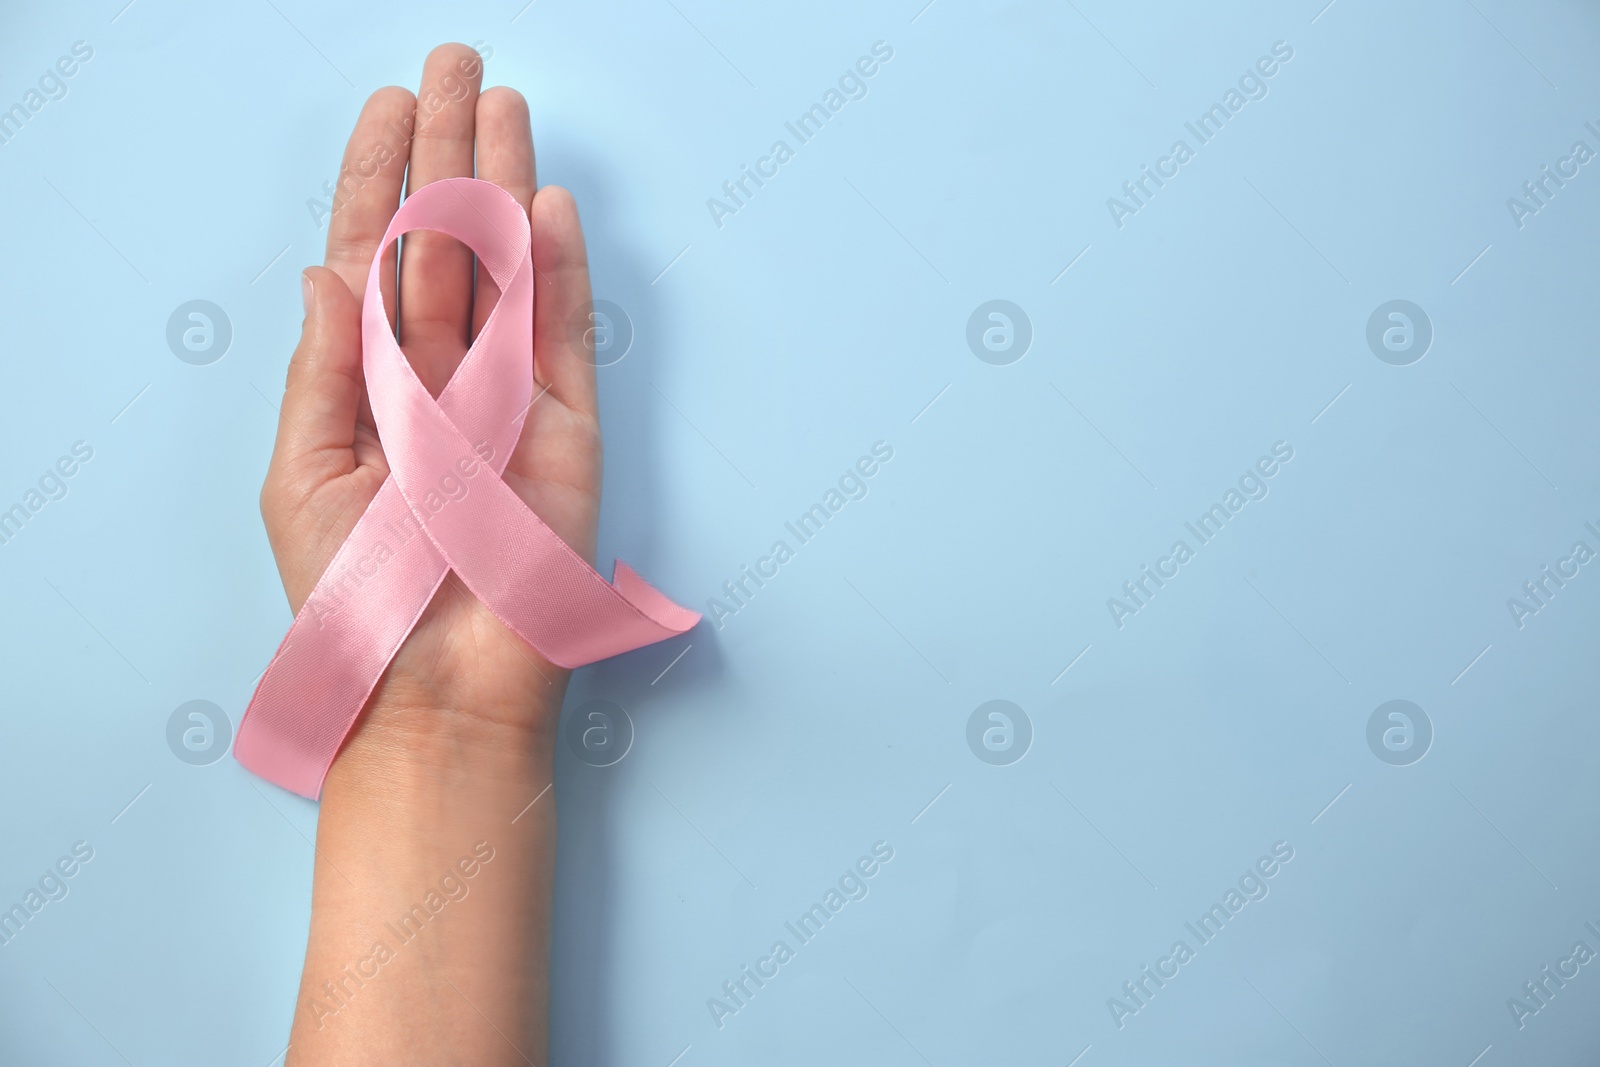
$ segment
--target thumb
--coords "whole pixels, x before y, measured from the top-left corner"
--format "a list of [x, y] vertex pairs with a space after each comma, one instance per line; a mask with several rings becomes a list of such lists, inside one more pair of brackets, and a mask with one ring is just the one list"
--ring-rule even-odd
[[352, 451], [357, 412], [365, 389], [361, 353], [361, 306], [338, 273], [325, 267], [309, 267], [302, 276], [306, 310], [301, 339], [290, 360], [277, 434], [276, 457], [297, 468], [305, 461], [323, 468], [336, 467], [331, 473], [346, 474], [355, 467]]

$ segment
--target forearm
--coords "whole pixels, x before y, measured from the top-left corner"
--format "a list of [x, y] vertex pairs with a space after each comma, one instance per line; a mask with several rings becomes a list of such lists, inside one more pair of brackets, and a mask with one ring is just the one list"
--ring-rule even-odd
[[324, 787], [318, 832], [310, 935], [286, 1067], [382, 1063], [468, 1063], [476, 1065], [546, 1063], [549, 923], [556, 828], [550, 733], [439, 712], [443, 725], [422, 735], [375, 707], [332, 767]]

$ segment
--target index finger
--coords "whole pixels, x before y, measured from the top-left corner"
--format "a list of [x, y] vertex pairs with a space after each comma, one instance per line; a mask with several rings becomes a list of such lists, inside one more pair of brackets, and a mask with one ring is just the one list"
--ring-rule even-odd
[[[409, 90], [394, 85], [377, 90], [366, 102], [356, 122], [343, 157], [327, 241], [325, 265], [340, 274], [352, 294], [361, 299], [364, 293], [373, 256], [398, 207], [408, 162], [415, 118], [415, 98]], [[392, 330], [394, 325], [396, 248], [387, 251], [380, 283]]]

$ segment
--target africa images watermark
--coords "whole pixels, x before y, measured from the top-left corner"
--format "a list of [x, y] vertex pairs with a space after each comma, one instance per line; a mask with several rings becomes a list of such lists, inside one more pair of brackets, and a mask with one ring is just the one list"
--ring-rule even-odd
[[[1518, 1029], [1525, 1029], [1528, 1019], [1538, 1015], [1568, 983], [1580, 975], [1582, 967], [1596, 958], [1596, 952], [1584, 940], [1577, 940], [1568, 955], [1557, 960], [1553, 968], [1546, 963], [1535, 978], [1524, 982], [1521, 995], [1507, 998], [1506, 1006]], [[1587, 921], [1583, 924], [1590, 934], [1600, 940], [1600, 930], [1593, 922]]]
[[361, 159], [352, 161], [340, 174], [337, 186], [331, 181], [324, 181], [322, 188], [324, 197], [307, 197], [306, 207], [318, 228], [326, 226], [328, 218], [346, 206], [366, 184], [377, 177], [381, 168], [396, 156], [400, 146], [408, 145], [419, 127], [426, 126], [429, 120], [450, 102], [465, 99], [469, 91], [468, 79], [477, 77], [493, 54], [493, 47], [480, 39], [473, 46], [477, 57], [460, 59], [455, 73], [447, 74], [440, 82], [441, 91], [431, 88], [417, 100], [415, 110], [399, 124], [392, 121], [385, 126], [385, 134]]
[[[1553, 171], [1549, 164], [1543, 164], [1537, 177], [1523, 182], [1522, 197], [1509, 197], [1506, 202], [1507, 209], [1517, 229], [1522, 231], [1528, 218], [1535, 216], [1553, 200], [1566, 183], [1579, 175], [1582, 167], [1596, 157], [1596, 151], [1581, 139], [1574, 142], [1567, 155], [1557, 159]], [[1600, 142], [1600, 128], [1592, 121], [1585, 121], [1585, 128]]]
[[871, 855], [862, 855], [827, 889], [820, 902], [815, 902], [795, 920], [784, 922], [784, 928], [794, 940], [794, 947], [784, 937], [776, 940], [767, 954], [757, 959], [754, 968], [744, 964], [736, 978], [723, 984], [722, 997], [707, 997], [706, 1005], [712, 1020], [719, 1030], [725, 1027], [725, 1020], [749, 1005], [754, 996], [781, 973], [781, 968], [795, 958], [798, 949], [817, 937], [832, 917], [840, 913], [848, 903], [865, 899], [869, 892], [869, 883], [894, 856], [894, 849], [886, 841], [880, 840], [871, 845]]
[[723, 583], [724, 600], [714, 595], [708, 599], [705, 615], [721, 630], [725, 619], [740, 612], [770, 580], [778, 576], [781, 567], [795, 557], [797, 548], [811, 542], [830, 520], [841, 512], [848, 502], [864, 499], [869, 491], [867, 480], [876, 475], [894, 456], [894, 449], [885, 440], [878, 440], [871, 446], [871, 454], [862, 456], [837, 479], [837, 488], [829, 487], [818, 502], [783, 526], [796, 543], [793, 547], [782, 537], [775, 541], [767, 554], [758, 558], [753, 566], [741, 565], [740, 576]]
[[9, 544], [21, 531], [23, 526], [51, 502], [64, 499], [69, 491], [68, 481], [78, 473], [82, 465], [94, 458], [94, 450], [85, 440], [73, 442], [69, 455], [62, 455], [40, 475], [35, 486], [26, 490], [20, 501], [0, 511], [0, 545]]
[[[382, 530], [360, 532], [372, 538], [355, 545], [349, 558], [343, 561], [337, 556], [319, 584], [326, 583], [326, 595], [315, 596], [306, 601], [320, 628], [325, 618], [344, 609], [354, 602], [359, 591], [377, 577], [381, 567], [397, 555], [394, 546], [402, 546], [423, 530], [415, 510], [408, 509], [398, 522], [386, 521]], [[419, 504], [430, 515], [436, 515], [451, 503], [465, 499], [470, 491], [469, 480], [493, 462], [493, 448], [484, 441], [475, 446], [476, 454], [458, 457], [453, 464], [446, 464], [434, 487], [424, 493]]]
[[430, 885], [422, 899], [393, 922], [384, 922], [383, 927], [388, 936], [375, 941], [366, 955], [341, 967], [339, 975], [322, 983], [320, 996], [315, 990], [307, 994], [305, 1006], [320, 1031], [325, 1020], [350, 1007], [359, 991], [381, 974], [381, 968], [395, 959], [399, 949], [419, 937], [427, 926], [441, 915], [449, 903], [464, 901], [470, 892], [470, 883], [496, 855], [494, 848], [486, 840], [473, 844], [471, 855], [462, 857], [437, 880], [437, 888]]
[[[1554, 566], [1545, 563], [1537, 576], [1523, 583], [1521, 596], [1507, 598], [1506, 607], [1518, 631], [1525, 627], [1527, 618], [1534, 616], [1547, 607], [1561, 589], [1580, 574], [1582, 566], [1596, 558], [1596, 551], [1583, 539], [1574, 542], [1568, 555], [1555, 560]], [[1585, 529], [1600, 542], [1600, 529], [1592, 522], [1584, 522]]]
[[79, 873], [82, 867], [94, 858], [94, 849], [88, 842], [80, 840], [72, 845], [70, 855], [62, 855], [38, 878], [37, 887], [30, 886], [20, 901], [5, 911], [0, 911], [0, 946], [9, 945], [22, 931], [49, 903], [64, 900], [70, 891], [69, 881]]
[[1119, 230], [1124, 228], [1126, 218], [1138, 213], [1166, 183], [1179, 175], [1182, 166], [1194, 159], [1198, 150], [1220, 134], [1232, 117], [1240, 113], [1249, 102], [1265, 99], [1269, 92], [1268, 82], [1294, 57], [1294, 50], [1287, 42], [1280, 40], [1273, 43], [1269, 55], [1263, 55], [1239, 77], [1236, 88], [1227, 88], [1220, 103], [1215, 103], [1191, 122], [1185, 122], [1184, 126], [1197, 143], [1192, 148], [1186, 139], [1175, 140], [1167, 154], [1157, 159], [1154, 165], [1142, 164], [1139, 176], [1123, 183], [1122, 192], [1125, 199], [1114, 196], [1107, 199], [1106, 205], [1111, 221]]
[[1175, 940], [1167, 955], [1156, 960], [1154, 966], [1142, 966], [1137, 977], [1123, 983], [1121, 998], [1114, 996], [1107, 999], [1106, 1006], [1117, 1029], [1124, 1029], [1128, 1018], [1137, 1014], [1149, 1005], [1158, 991], [1180, 974], [1182, 968], [1196, 958], [1199, 948], [1208, 945], [1220, 935], [1226, 925], [1250, 903], [1264, 900], [1270, 892], [1269, 882], [1294, 858], [1295, 851], [1287, 841], [1274, 842], [1269, 855], [1262, 855], [1224, 894], [1220, 903], [1215, 903], [1195, 921], [1183, 923], [1196, 942], [1192, 948], [1186, 939]]
[[894, 49], [881, 39], [872, 44], [871, 55], [860, 56], [852, 68], [847, 68], [837, 79], [837, 88], [829, 86], [820, 100], [784, 126], [795, 141], [794, 148], [784, 139], [775, 140], [766, 154], [756, 159], [754, 166], [741, 164], [739, 176], [724, 182], [722, 188], [723, 199], [715, 196], [707, 199], [706, 204], [711, 220], [720, 231], [725, 225], [725, 217], [737, 214], [769, 180], [778, 176], [781, 167], [795, 158], [797, 148], [808, 143], [821, 132], [830, 119], [842, 111], [848, 102], [864, 99], [869, 91], [867, 81], [894, 57]]
[[68, 79], [73, 77], [94, 57], [94, 50], [86, 41], [78, 40], [71, 45], [70, 55], [63, 55], [37, 79], [37, 87], [26, 90], [20, 102], [0, 111], [0, 144], [9, 144], [21, 131], [24, 126], [50, 102], [64, 99], [69, 93]]
[[1143, 565], [1137, 578], [1124, 582], [1122, 588], [1125, 599], [1113, 596], [1107, 599], [1106, 606], [1117, 629], [1124, 629], [1126, 619], [1146, 608], [1157, 592], [1180, 573], [1181, 567], [1195, 558], [1198, 547], [1207, 544], [1219, 534], [1227, 522], [1250, 502], [1265, 499], [1270, 491], [1268, 483], [1294, 456], [1294, 450], [1285, 440], [1274, 442], [1270, 455], [1263, 455], [1237, 480], [1237, 488], [1227, 488], [1220, 503], [1215, 503], [1195, 520], [1184, 524], [1197, 543], [1193, 548], [1182, 538], [1175, 541], [1166, 555], [1156, 560], [1154, 567]]

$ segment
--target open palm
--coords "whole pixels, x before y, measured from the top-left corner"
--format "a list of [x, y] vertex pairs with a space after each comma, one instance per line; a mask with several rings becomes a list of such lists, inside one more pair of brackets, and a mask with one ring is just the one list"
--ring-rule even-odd
[[[327, 242], [325, 266], [307, 269], [307, 319], [289, 370], [272, 461], [260, 496], [263, 518], [290, 605], [297, 612], [389, 473], [369, 407], [362, 370], [360, 300], [371, 263], [402, 195], [444, 178], [468, 176], [492, 182], [509, 192], [529, 213], [535, 274], [533, 406], [502, 477], [565, 542], [592, 564], [600, 498], [601, 452], [593, 358], [580, 322], [591, 301], [585, 247], [574, 201], [563, 188], [537, 188], [528, 107], [520, 94], [502, 86], [480, 93], [482, 61], [467, 45], [444, 45], [429, 54], [417, 96], [398, 86], [379, 90], [367, 100], [347, 144]], [[393, 661], [356, 731], [433, 732], [441, 726], [441, 715], [473, 717], [495, 727], [552, 729], [567, 675], [527, 646], [450, 573]], [[466, 246], [441, 234], [419, 230], [388, 250], [382, 266], [381, 289], [403, 351], [434, 397], [442, 391], [498, 299], [498, 290]]]

